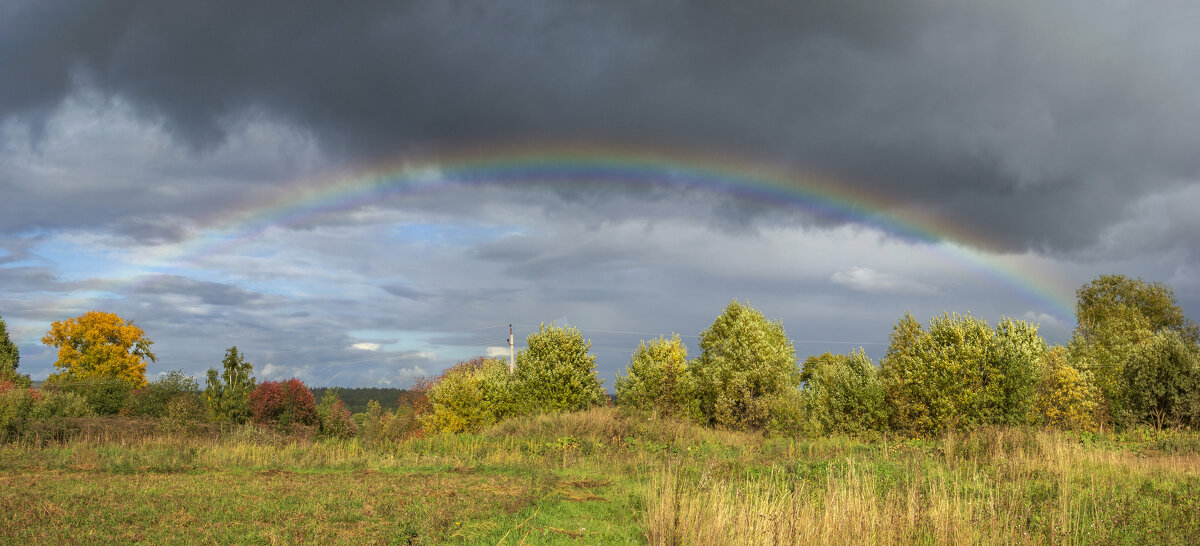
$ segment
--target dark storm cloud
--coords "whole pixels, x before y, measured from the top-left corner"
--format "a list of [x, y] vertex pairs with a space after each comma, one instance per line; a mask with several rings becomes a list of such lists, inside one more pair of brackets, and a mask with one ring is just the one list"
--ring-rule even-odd
[[[702, 8], [691, 2], [436, 2], [369, 2], [348, 6], [324, 2], [31, 2], [9, 3], [0, 20], [0, 73], [17, 75], [0, 88], [0, 116], [36, 125], [68, 98], [83, 91], [119, 98], [196, 150], [212, 149], [247, 119], [279, 119], [313, 133], [327, 152], [352, 160], [421, 150], [447, 142], [567, 137], [698, 145], [739, 150], [780, 163], [831, 173], [864, 190], [991, 235], [1002, 248], [1073, 249], [1093, 244], [1100, 229], [1125, 213], [1136, 195], [1193, 181], [1200, 172], [1199, 136], [1191, 126], [1200, 113], [1196, 59], [1200, 46], [1193, 32], [1194, 4], [1155, 5], [898, 2], [893, 3], [807, 2], [716, 3]], [[732, 209], [734, 219], [754, 210]]]

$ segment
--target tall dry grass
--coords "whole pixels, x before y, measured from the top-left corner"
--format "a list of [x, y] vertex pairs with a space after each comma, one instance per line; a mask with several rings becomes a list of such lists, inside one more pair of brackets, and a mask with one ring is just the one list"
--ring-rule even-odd
[[763, 476], [720, 475], [715, 472], [694, 473], [680, 467], [667, 467], [651, 478], [648, 486], [647, 537], [650, 544], [817, 544], [916, 543], [961, 544], [1094, 543], [1119, 532], [1129, 537], [1129, 508], [1112, 504], [1130, 498], [1129, 485], [1193, 478], [1200, 464], [1196, 454], [1148, 457], [1125, 451], [1088, 449], [1054, 432], [995, 429], [943, 437], [932, 451], [905, 449], [902, 443], [864, 460], [851, 455], [830, 461], [823, 476], [798, 476], [780, 464]]

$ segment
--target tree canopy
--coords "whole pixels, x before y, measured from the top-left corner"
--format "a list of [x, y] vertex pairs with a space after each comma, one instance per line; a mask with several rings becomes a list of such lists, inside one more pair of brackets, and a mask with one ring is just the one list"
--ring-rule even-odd
[[1077, 290], [1076, 316], [1078, 324], [1076, 333], [1089, 342], [1104, 344], [1126, 340], [1140, 330], [1150, 334], [1165, 329], [1177, 332], [1185, 342], [1196, 343], [1200, 340], [1200, 329], [1195, 322], [1186, 317], [1176, 301], [1173, 289], [1164, 283], [1150, 282], [1121, 275], [1102, 275]]
[[772, 407], [785, 390], [797, 390], [800, 381], [794, 348], [781, 323], [769, 321], [760, 311], [736, 301], [730, 302], [709, 328], [700, 333], [701, 354], [690, 367], [701, 412], [709, 422], [736, 429], [754, 429], [766, 427], [770, 419]]
[[1127, 409], [1136, 421], [1149, 424], [1161, 429], [1165, 424], [1182, 425], [1200, 424], [1200, 350], [1195, 343], [1189, 343], [1179, 332], [1165, 329], [1155, 334], [1150, 340], [1138, 346], [1122, 370], [1122, 374], [1126, 384]]
[[591, 342], [585, 340], [577, 328], [541, 324], [538, 331], [528, 336], [526, 349], [519, 351], [516, 357], [515, 381], [520, 403], [527, 406], [527, 410], [548, 411], [574, 411], [605, 403], [606, 394], [596, 372], [595, 356], [590, 353]]
[[149, 349], [153, 342], [148, 339], [141, 328], [115, 314], [90, 310], [79, 317], [53, 322], [50, 329], [42, 339], [44, 344], [58, 348], [56, 367], [63, 371], [50, 376], [49, 381], [103, 379], [120, 379], [135, 388], [148, 384], [145, 377], [146, 359], [156, 362], [156, 355]]
[[1128, 405], [1137, 395], [1128, 390], [1133, 387], [1125, 370], [1131, 359], [1138, 358], [1144, 345], [1156, 343], [1155, 337], [1164, 332], [1174, 333], [1184, 345], [1196, 346], [1200, 339], [1200, 330], [1195, 322], [1186, 317], [1177, 302], [1172, 288], [1164, 283], [1150, 282], [1121, 275], [1102, 275], [1077, 290], [1076, 312], [1078, 324], [1069, 345], [1072, 365], [1080, 369], [1091, 371], [1095, 382], [1101, 393], [1102, 412], [1106, 419], [1118, 423], [1141, 420], [1136, 409]]
[[255, 379], [253, 375], [253, 365], [244, 359], [244, 355], [239, 352], [236, 346], [232, 346], [226, 352], [223, 362], [224, 371], [219, 376], [216, 368], [210, 368], [207, 373], [206, 389], [204, 393], [205, 403], [211, 419], [215, 421], [228, 421], [236, 423], [244, 423], [251, 415], [249, 395], [255, 388]]
[[687, 350], [677, 333], [670, 338], [660, 337], [649, 342], [642, 341], [632, 356], [624, 376], [618, 374], [615, 387], [617, 403], [645, 410], [654, 410], [666, 415], [678, 415], [690, 413], [686, 408], [692, 400], [692, 382], [688, 369]]
[[29, 382], [28, 377], [19, 375], [17, 372], [19, 365], [19, 350], [16, 344], [11, 341], [7, 329], [7, 325], [1, 316], [0, 319], [0, 381], [12, 381], [28, 387]]
[[887, 413], [878, 370], [861, 348], [848, 354], [835, 354], [827, 353], [806, 358], [801, 376], [804, 386], [802, 393], [806, 420], [814, 430], [820, 433], [841, 432], [856, 432], [879, 429], [886, 424]]
[[883, 360], [881, 373], [887, 400], [892, 409], [892, 426], [897, 429], [934, 434], [949, 430], [983, 424], [1022, 424], [1028, 419], [1037, 378], [1037, 363], [1046, 349], [1035, 325], [1006, 318], [993, 331], [984, 320], [967, 315], [945, 314], [931, 319], [927, 331], [910, 315], [906, 314], [894, 327], [889, 348]]

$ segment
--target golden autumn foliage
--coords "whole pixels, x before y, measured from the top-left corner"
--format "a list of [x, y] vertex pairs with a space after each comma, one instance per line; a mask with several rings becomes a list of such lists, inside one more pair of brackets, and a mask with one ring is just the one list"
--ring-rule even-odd
[[1100, 390], [1091, 383], [1091, 373], [1069, 366], [1067, 350], [1062, 347], [1055, 347], [1044, 354], [1041, 363], [1041, 376], [1039, 380], [1034, 402], [1034, 414], [1031, 419], [1034, 423], [1066, 429], [1092, 430], [1096, 428], [1096, 414]]
[[58, 348], [58, 358], [54, 365], [62, 372], [50, 376], [49, 381], [100, 379], [123, 379], [135, 388], [147, 385], [145, 377], [146, 359], [156, 362], [156, 356], [149, 350], [152, 343], [141, 328], [115, 314], [97, 311], [90, 311], [78, 317], [52, 323], [50, 329], [42, 339], [43, 344]]

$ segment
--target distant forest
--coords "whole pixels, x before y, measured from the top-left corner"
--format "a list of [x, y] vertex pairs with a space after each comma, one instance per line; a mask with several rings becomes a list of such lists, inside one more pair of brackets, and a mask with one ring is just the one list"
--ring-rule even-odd
[[401, 399], [407, 391], [401, 388], [380, 388], [374, 387], [354, 388], [332, 387], [316, 387], [311, 389], [315, 400], [320, 401], [326, 391], [332, 388], [337, 391], [338, 396], [352, 413], [365, 413], [369, 400], [377, 400], [384, 410], [394, 410], [399, 407]]

